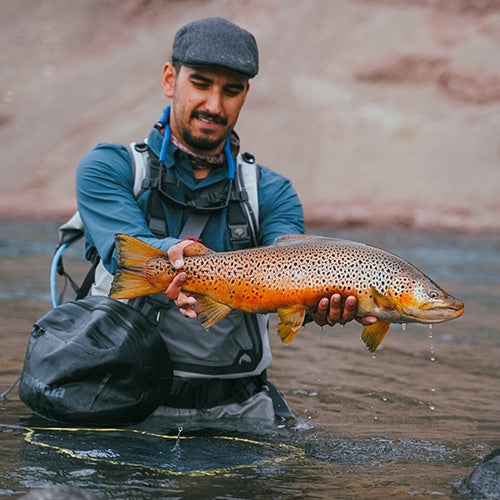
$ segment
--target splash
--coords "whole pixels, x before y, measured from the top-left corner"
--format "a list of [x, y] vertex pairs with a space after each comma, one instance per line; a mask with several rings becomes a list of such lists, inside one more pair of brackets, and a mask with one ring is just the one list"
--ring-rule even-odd
[[175, 453], [179, 451], [180, 450], [181, 442], [181, 434], [183, 430], [183, 426], [179, 426], [176, 441], [172, 449], [171, 450], [172, 453]]

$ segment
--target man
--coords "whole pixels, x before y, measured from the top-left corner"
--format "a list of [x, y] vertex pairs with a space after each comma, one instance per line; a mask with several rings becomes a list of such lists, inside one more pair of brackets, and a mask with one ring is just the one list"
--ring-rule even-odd
[[[157, 158], [162, 181], [169, 182], [157, 198], [148, 188], [136, 199], [130, 156], [126, 148], [115, 144], [100, 144], [81, 161], [77, 176], [77, 192], [79, 209], [85, 228], [87, 249], [96, 248], [103, 264], [92, 293], [108, 293], [111, 274], [117, 269], [113, 235], [120, 233], [132, 235], [167, 252], [171, 263], [182, 270], [185, 249], [193, 240], [178, 237], [192, 222], [196, 201], [228, 190], [229, 165], [239, 152], [239, 140], [234, 128], [250, 87], [249, 80], [258, 73], [258, 52], [254, 37], [248, 32], [221, 18], [211, 18], [188, 24], [179, 30], [175, 36], [171, 60], [164, 65], [161, 82], [164, 94], [171, 102], [171, 107], [149, 135], [148, 144], [152, 158]], [[265, 377], [265, 372], [271, 361], [266, 320], [261, 316], [234, 312], [205, 331], [196, 318], [196, 300], [181, 291], [186, 275], [181, 271], [163, 295], [133, 301], [134, 305], [147, 314], [154, 313], [171, 358], [175, 377], [172, 390], [161, 410], [164, 415], [181, 418], [202, 416], [212, 418], [231, 416], [271, 419], [277, 414], [287, 415], [288, 409], [283, 399]], [[290, 181], [259, 164], [259, 228], [257, 245], [270, 245], [279, 235], [304, 232], [302, 207]], [[233, 244], [228, 226], [228, 206], [224, 203], [206, 216], [198, 235], [206, 246], [216, 251], [232, 250]], [[311, 317], [319, 325], [342, 323], [355, 319], [356, 297], [349, 297], [342, 305], [340, 295], [323, 300]], [[158, 238], [153, 232], [151, 214], [159, 202], [165, 229]], [[375, 318], [363, 318], [365, 325], [374, 322]]]

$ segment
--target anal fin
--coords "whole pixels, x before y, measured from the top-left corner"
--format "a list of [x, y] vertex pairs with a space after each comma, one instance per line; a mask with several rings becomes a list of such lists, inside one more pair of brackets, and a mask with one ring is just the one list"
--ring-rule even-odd
[[362, 335], [362, 339], [371, 353], [375, 352], [384, 339], [388, 331], [390, 326], [389, 322], [382, 321], [378, 321], [373, 324], [366, 327], [363, 331]]
[[278, 309], [278, 313], [280, 320], [281, 320], [277, 326], [278, 333], [283, 343], [288, 344], [291, 342], [304, 322], [306, 312], [306, 308], [300, 305], [296, 305], [291, 307]]

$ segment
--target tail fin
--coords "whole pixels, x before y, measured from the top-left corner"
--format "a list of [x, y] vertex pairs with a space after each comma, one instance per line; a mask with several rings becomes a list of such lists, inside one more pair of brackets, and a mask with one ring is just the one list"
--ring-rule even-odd
[[164, 286], [151, 283], [147, 278], [144, 272], [146, 264], [151, 258], [167, 256], [164, 252], [149, 245], [136, 238], [122, 234], [115, 235], [115, 243], [117, 251], [118, 265], [117, 271], [113, 280], [109, 296], [114, 299], [125, 299], [157, 293], [164, 290]]

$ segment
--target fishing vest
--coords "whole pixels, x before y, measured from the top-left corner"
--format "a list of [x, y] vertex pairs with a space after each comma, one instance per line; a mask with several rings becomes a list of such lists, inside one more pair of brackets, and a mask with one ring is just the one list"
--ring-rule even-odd
[[[193, 211], [180, 234], [176, 236], [180, 239], [187, 237], [199, 237], [210, 215], [211, 210], [216, 211], [222, 202], [227, 210], [227, 223], [231, 246], [235, 250], [256, 246], [258, 242], [258, 232], [259, 212], [258, 193], [259, 171], [252, 154], [246, 152], [237, 156], [234, 182], [230, 184], [229, 189], [225, 189], [226, 180], [221, 181], [214, 186], [210, 186], [195, 194], [173, 174], [160, 171], [159, 159], [150, 151], [147, 141], [140, 143], [132, 143], [127, 147], [131, 161], [131, 168], [134, 175], [134, 195], [138, 200], [147, 189], [151, 191], [148, 219], [148, 226], [152, 233], [159, 238], [164, 238], [169, 235], [168, 226], [163, 210], [162, 203], [170, 203]], [[174, 191], [176, 197], [181, 196], [182, 201], [168, 196], [167, 190]], [[161, 190], [165, 185], [165, 191]]]
[[[238, 378], [259, 375], [268, 367], [272, 359], [268, 335], [268, 315], [247, 314], [236, 311], [206, 330], [197, 319], [184, 318], [174, 303], [163, 294], [163, 293], [131, 299], [128, 303], [156, 322], [167, 347], [175, 376], [187, 378]], [[159, 170], [159, 164], [150, 153], [147, 143], [131, 143], [128, 148], [134, 177], [134, 194], [137, 200], [146, 190], [151, 189], [148, 222], [151, 231], [158, 237], [172, 236], [182, 238], [199, 237], [209, 217], [196, 211], [197, 205], [204, 206], [219, 201], [213, 197], [223, 196], [222, 191], [211, 190], [197, 199], [192, 199], [189, 192], [184, 192], [192, 212], [179, 235], [168, 235], [168, 223], [165, 219], [162, 205], [165, 201], [157, 193]], [[246, 153], [237, 155], [234, 187], [233, 192], [223, 194], [228, 197], [227, 210], [227, 222], [231, 243], [234, 249], [240, 249], [256, 245], [258, 236], [258, 168], [252, 155]], [[95, 268], [94, 282], [90, 291], [90, 295], [108, 295], [113, 277], [100, 261]], [[177, 189], [185, 190], [178, 182], [176, 178], [163, 176], [163, 180]]]

